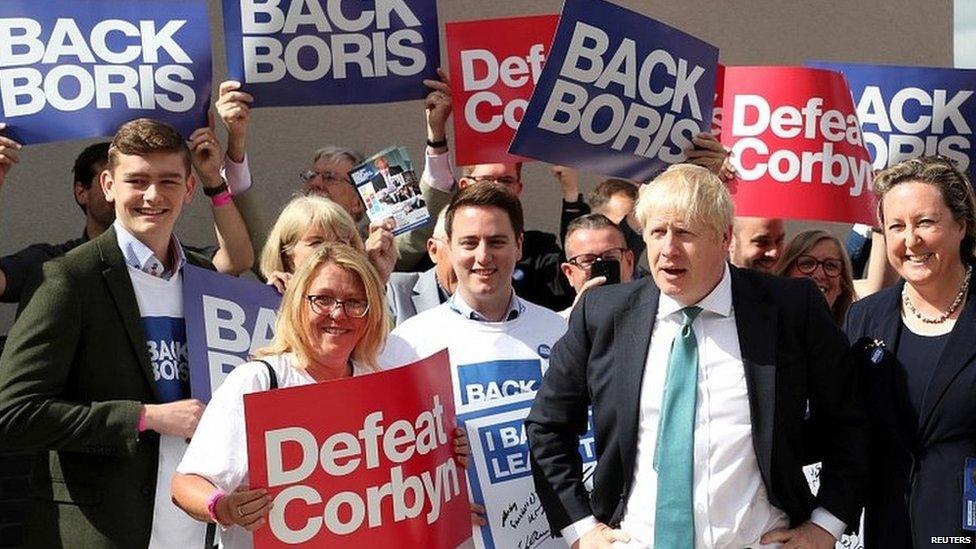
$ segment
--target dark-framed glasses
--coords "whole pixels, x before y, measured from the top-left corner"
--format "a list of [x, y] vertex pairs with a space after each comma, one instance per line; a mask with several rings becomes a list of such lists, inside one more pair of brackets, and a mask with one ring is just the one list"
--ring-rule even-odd
[[341, 307], [345, 315], [352, 318], [363, 318], [367, 313], [369, 309], [369, 305], [367, 301], [352, 299], [341, 300], [329, 295], [307, 295], [306, 298], [313, 312], [322, 315], [327, 315], [332, 313], [337, 306]]
[[829, 259], [819, 260], [812, 256], [806, 255], [802, 255], [796, 258], [795, 265], [798, 271], [805, 275], [810, 275], [814, 273], [819, 265], [825, 274], [830, 277], [836, 277], [840, 275], [843, 268], [843, 264], [841, 260], [833, 259]]
[[518, 182], [518, 178], [511, 176], [498, 176], [487, 175], [483, 176], [464, 176], [468, 179], [477, 183], [488, 182], [496, 182], [508, 186], [512, 185]]
[[580, 254], [568, 259], [567, 262], [584, 270], [589, 270], [596, 261], [621, 261], [623, 254], [626, 250], [625, 248], [612, 248], [600, 254]]
[[317, 176], [321, 176], [324, 182], [338, 182], [352, 184], [350, 180], [340, 173], [328, 171], [319, 172], [315, 170], [308, 170], [298, 174], [303, 183], [308, 183]]

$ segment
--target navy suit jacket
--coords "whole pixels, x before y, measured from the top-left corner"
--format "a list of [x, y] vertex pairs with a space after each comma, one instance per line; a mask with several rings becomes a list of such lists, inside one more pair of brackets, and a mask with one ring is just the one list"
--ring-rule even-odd
[[[899, 384], [897, 354], [901, 324], [900, 301], [904, 282], [854, 303], [848, 315], [846, 330], [854, 349], [857, 363], [863, 373], [867, 404], [872, 422], [871, 467], [865, 522], [865, 547], [890, 549], [931, 547], [933, 536], [968, 536], [971, 541], [965, 547], [973, 547], [974, 532], [962, 531], [962, 495], [964, 464], [966, 457], [976, 457], [976, 300], [968, 299], [954, 327], [941, 357], [931, 357], [939, 362], [927, 385], [916, 423], [903, 382]], [[874, 340], [885, 344], [881, 348]]]
[[[787, 279], [731, 267], [733, 305], [751, 412], [753, 443], [759, 470], [772, 504], [786, 512], [794, 525], [806, 520], [819, 505], [849, 525], [855, 525], [860, 514], [862, 490], [867, 474], [867, 422], [847, 341], [832, 320], [823, 297], [808, 279]], [[660, 294], [651, 277], [629, 283], [595, 288], [583, 294], [570, 319], [568, 332], [553, 348], [549, 367], [526, 422], [535, 484], [553, 533], [590, 514], [613, 527], [620, 523], [633, 484], [642, 381]], [[802, 429], [808, 407], [828, 426], [833, 436], [822, 438], [823, 469], [819, 494], [813, 497], [801, 469], [809, 452]], [[587, 430], [587, 406], [592, 406], [595, 441], [598, 458], [591, 495], [584, 490], [578, 440]]]

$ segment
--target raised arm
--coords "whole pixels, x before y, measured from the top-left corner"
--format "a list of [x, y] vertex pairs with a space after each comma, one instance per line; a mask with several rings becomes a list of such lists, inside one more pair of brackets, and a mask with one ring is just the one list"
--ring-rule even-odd
[[[227, 151], [224, 160], [223, 169], [234, 203], [243, 219], [250, 239], [254, 258], [259, 258], [270, 227], [265, 224], [256, 193], [251, 192], [252, 182], [246, 151], [246, 140], [250, 117], [250, 105], [253, 100], [253, 96], [243, 91], [241, 83], [236, 81], [225, 81], [220, 84], [218, 98], [214, 105], [218, 115], [228, 131]], [[263, 279], [255, 261], [252, 270], [259, 278]]]
[[428, 225], [397, 236], [395, 242], [400, 255], [396, 265], [397, 270], [404, 271], [413, 270], [426, 254], [426, 241], [433, 234], [434, 221], [442, 209], [449, 203], [455, 182], [447, 144], [446, 125], [452, 111], [450, 86], [448, 78], [442, 70], [438, 69], [440, 80], [425, 80], [424, 84], [432, 90], [425, 99], [426, 137], [428, 145], [425, 150], [425, 166], [420, 178], [421, 194], [432, 220]]
[[214, 266], [221, 272], [226, 274], [237, 275], [251, 268], [254, 262], [254, 254], [248, 232], [243, 219], [233, 201], [220, 172], [221, 158], [219, 144], [212, 127], [198, 129], [192, 133], [188, 141], [195, 172], [205, 194], [209, 192], [215, 196], [206, 196], [210, 203], [214, 218], [215, 231], [219, 247], [213, 259]]

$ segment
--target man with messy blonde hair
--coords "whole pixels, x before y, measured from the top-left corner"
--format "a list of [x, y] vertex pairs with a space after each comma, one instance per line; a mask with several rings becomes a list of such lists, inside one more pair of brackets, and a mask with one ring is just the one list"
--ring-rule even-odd
[[[644, 187], [636, 205], [652, 275], [634, 283], [590, 288], [575, 306], [566, 335], [554, 346], [548, 370], [526, 422], [535, 484], [553, 533], [564, 537], [573, 548], [771, 547], [775, 544], [828, 549], [859, 516], [866, 477], [866, 419], [846, 339], [834, 324], [816, 287], [807, 279], [783, 279], [727, 265], [727, 252], [732, 230], [732, 201], [724, 184], [705, 168], [676, 164]], [[587, 432], [590, 408], [599, 458], [590, 495], [585, 491], [578, 447], [580, 436]], [[827, 424], [824, 448], [808, 449], [800, 435], [807, 410]], [[802, 473], [804, 458], [813, 452], [823, 456], [825, 471], [817, 497], [812, 496]]]

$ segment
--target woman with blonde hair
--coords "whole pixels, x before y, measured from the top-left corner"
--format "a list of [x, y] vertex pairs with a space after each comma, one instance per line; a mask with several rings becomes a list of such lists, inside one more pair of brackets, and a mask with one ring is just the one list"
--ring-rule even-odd
[[198, 520], [219, 523], [226, 527], [220, 537], [224, 548], [245, 548], [253, 546], [251, 532], [264, 524], [271, 502], [264, 488], [249, 489], [243, 395], [277, 387], [293, 387], [364, 374], [378, 370], [377, 355], [384, 345], [390, 323], [386, 306], [384, 288], [375, 269], [360, 250], [341, 243], [329, 243], [320, 246], [301, 263], [289, 283], [280, 308], [275, 337], [270, 346], [257, 352], [257, 359], [236, 367], [212, 396], [172, 483], [172, 498], [179, 507]]
[[807, 230], [797, 234], [786, 247], [773, 272], [778, 275], [797, 278], [804, 277], [812, 279], [821, 291], [834, 319], [838, 326], [842, 325], [849, 308], [856, 298], [851, 264], [839, 240], [828, 232], [821, 230]]
[[383, 226], [372, 226], [369, 238], [364, 243], [353, 220], [343, 208], [331, 200], [317, 195], [302, 195], [294, 198], [284, 207], [266, 241], [259, 260], [260, 271], [269, 284], [273, 285], [283, 294], [286, 285], [301, 263], [315, 252], [319, 245], [329, 242], [340, 242], [367, 254], [385, 285], [396, 261], [396, 251], [391, 233]]

